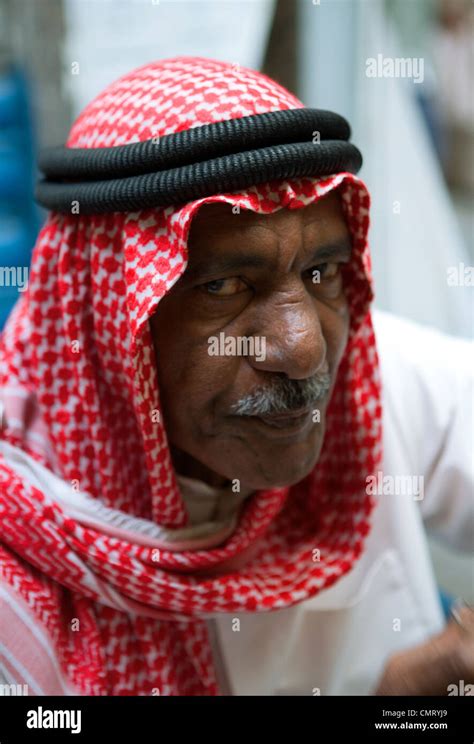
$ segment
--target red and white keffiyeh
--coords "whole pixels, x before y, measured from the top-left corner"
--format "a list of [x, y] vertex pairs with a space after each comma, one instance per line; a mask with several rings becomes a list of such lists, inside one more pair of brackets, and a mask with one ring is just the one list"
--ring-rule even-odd
[[[367, 238], [369, 197], [363, 182], [347, 172], [322, 179], [280, 180], [242, 191], [200, 199], [182, 206], [94, 216], [50, 214], [34, 248], [28, 290], [17, 303], [1, 338], [0, 393], [4, 408], [0, 458], [0, 662], [15, 681], [29, 684], [31, 694], [119, 694], [206, 695], [219, 695], [205, 621], [217, 613], [260, 612], [287, 607], [315, 595], [348, 572], [364, 548], [373, 503], [366, 491], [366, 477], [379, 469], [381, 458], [381, 414], [378, 363], [369, 307], [372, 296]], [[186, 267], [188, 233], [193, 216], [202, 204], [220, 200], [260, 213], [302, 208], [338, 187], [353, 240], [353, 255], [343, 274], [351, 315], [350, 335], [327, 414], [327, 429], [322, 454], [314, 471], [297, 486], [256, 492], [247, 500], [233, 534], [202, 546], [165, 542], [160, 534], [187, 526], [187, 510], [178, 489], [163, 424], [152, 413], [161, 409], [149, 319]], [[103, 147], [139, 141], [212, 122], [274, 110], [303, 107], [299, 100], [266, 76], [239, 66], [203, 58], [180, 57], [142, 66], [111, 85], [86, 108], [71, 129], [69, 147]], [[14, 461], [19, 449], [55, 477], [57, 495], [39, 480], [31, 481]], [[320, 562], [313, 561], [314, 549], [320, 550]], [[98, 506], [94, 519], [87, 503]]]

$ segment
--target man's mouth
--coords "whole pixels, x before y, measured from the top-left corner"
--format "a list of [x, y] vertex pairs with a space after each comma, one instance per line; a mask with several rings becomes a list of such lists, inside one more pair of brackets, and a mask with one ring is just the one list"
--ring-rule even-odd
[[304, 409], [299, 409], [290, 413], [278, 414], [267, 414], [259, 416], [251, 416], [247, 419], [256, 424], [263, 433], [275, 436], [288, 436], [300, 434], [308, 430], [312, 422], [312, 408], [308, 407]]
[[285, 428], [289, 426], [293, 427], [305, 423], [312, 409], [308, 408], [304, 408], [290, 413], [270, 414], [256, 417], [265, 423], [276, 428]]

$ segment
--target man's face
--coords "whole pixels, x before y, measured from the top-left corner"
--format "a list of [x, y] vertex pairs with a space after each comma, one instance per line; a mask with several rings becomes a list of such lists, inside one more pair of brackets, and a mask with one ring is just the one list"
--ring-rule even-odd
[[351, 241], [337, 193], [332, 193], [312, 205], [296, 210], [283, 209], [271, 215], [259, 215], [246, 209], [235, 215], [230, 204], [215, 204], [202, 206], [192, 223], [189, 238], [189, 260], [185, 273], [161, 301], [150, 323], [155, 347], [163, 415], [176, 471], [218, 485], [237, 478], [244, 487], [263, 489], [296, 484], [310, 472], [318, 460], [324, 438], [326, 410], [348, 335], [349, 313], [341, 276], [341, 264], [350, 259]]

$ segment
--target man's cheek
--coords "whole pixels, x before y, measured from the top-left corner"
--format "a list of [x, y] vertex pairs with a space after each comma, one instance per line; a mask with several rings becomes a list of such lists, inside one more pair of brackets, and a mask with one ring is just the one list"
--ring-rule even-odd
[[331, 314], [322, 326], [323, 334], [327, 342], [328, 360], [334, 374], [343, 356], [348, 341], [350, 320], [348, 306], [346, 305], [336, 314]]
[[172, 414], [174, 420], [178, 419], [182, 422], [208, 424], [219, 409], [219, 401], [226, 388], [226, 382], [230, 376], [228, 366], [222, 358], [209, 356], [206, 348], [199, 347], [180, 355], [180, 364], [168, 369], [167, 379], [164, 383], [164, 396], [168, 408]]

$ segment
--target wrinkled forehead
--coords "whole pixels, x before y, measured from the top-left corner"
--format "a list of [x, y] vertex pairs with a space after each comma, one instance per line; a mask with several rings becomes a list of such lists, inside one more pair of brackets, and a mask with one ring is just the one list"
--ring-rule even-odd
[[227, 202], [216, 202], [203, 204], [196, 212], [192, 219], [188, 235], [188, 248], [198, 244], [203, 240], [234, 235], [250, 234], [257, 231], [263, 235], [266, 230], [283, 235], [291, 228], [299, 229], [312, 228], [314, 233], [318, 228], [339, 227], [341, 232], [348, 230], [340, 192], [336, 189], [322, 197], [317, 201], [296, 209], [285, 207], [270, 213], [264, 213], [247, 208], [236, 210], [236, 206]]

